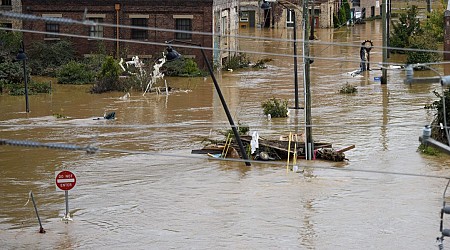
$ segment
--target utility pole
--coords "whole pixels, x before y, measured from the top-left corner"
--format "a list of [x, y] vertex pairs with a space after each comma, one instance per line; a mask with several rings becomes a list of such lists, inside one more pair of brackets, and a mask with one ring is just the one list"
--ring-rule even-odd
[[381, 84], [387, 84], [387, 46], [388, 48], [387, 39], [387, 35], [388, 37], [387, 30], [387, 11], [388, 7], [387, 4], [387, 0], [383, 0], [382, 7], [382, 73]]
[[295, 101], [295, 109], [299, 109], [298, 94], [298, 77], [297, 52], [297, 31], [296, 16], [295, 9], [288, 9], [288, 11], [292, 13], [293, 23], [294, 27], [293, 28], [293, 36], [294, 42], [293, 46], [294, 52], [293, 50], [294, 58], [294, 81]]
[[311, 107], [310, 84], [310, 60], [309, 56], [310, 56], [309, 46], [308, 33], [309, 29], [308, 0], [303, 0], [303, 27], [304, 31], [303, 38], [303, 50], [304, 72], [304, 87], [305, 109], [305, 156], [306, 160], [312, 160], [312, 153], [314, 148], [312, 139], [311, 118]]
[[310, 33], [309, 40], [314, 40], [314, 36], [315, 22], [315, 4], [314, 0], [312, 0], [311, 16], [312, 22]]

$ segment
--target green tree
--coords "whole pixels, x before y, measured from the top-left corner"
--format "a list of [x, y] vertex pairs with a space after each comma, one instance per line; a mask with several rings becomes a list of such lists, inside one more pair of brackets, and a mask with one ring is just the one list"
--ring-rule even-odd
[[107, 56], [98, 75], [98, 78], [91, 90], [92, 93], [101, 93], [111, 91], [123, 91], [127, 90], [125, 86], [119, 80], [120, 70], [118, 62], [116, 62], [112, 56]]
[[[390, 35], [390, 46], [398, 48], [410, 48], [410, 37], [416, 35], [421, 34], [422, 32], [419, 19], [417, 17], [418, 13], [418, 9], [416, 5], [411, 5], [413, 6], [407, 8], [406, 12], [400, 13], [398, 22], [392, 22], [392, 31]], [[404, 50], [398, 49], [390, 51], [394, 52], [404, 53]]]
[[423, 34], [410, 37], [409, 40], [409, 48], [413, 50], [406, 51], [407, 57], [407, 64], [425, 63], [439, 61], [440, 57], [438, 53], [434, 52], [429, 52], [428, 50], [438, 50], [436, 38], [432, 35], [428, 35], [428, 32], [423, 33]]
[[66, 40], [62, 40], [55, 43], [35, 42], [27, 52], [28, 57], [30, 66], [33, 70], [33, 74], [37, 75], [56, 76], [59, 67], [66, 64], [71, 61], [75, 59], [75, 55], [72, 43]]
[[423, 30], [427, 32], [430, 36], [434, 37], [437, 42], [444, 42], [444, 13], [445, 11], [441, 4], [438, 8], [433, 10], [429, 15], [429, 17], [425, 22], [423, 26]]

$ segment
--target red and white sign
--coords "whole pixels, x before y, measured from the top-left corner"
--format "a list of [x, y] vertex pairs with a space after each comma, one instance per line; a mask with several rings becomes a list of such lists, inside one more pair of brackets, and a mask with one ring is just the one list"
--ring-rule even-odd
[[70, 190], [75, 187], [76, 183], [76, 175], [72, 172], [65, 170], [59, 172], [55, 172], [55, 183], [58, 189], [59, 188], [61, 190], [66, 191]]

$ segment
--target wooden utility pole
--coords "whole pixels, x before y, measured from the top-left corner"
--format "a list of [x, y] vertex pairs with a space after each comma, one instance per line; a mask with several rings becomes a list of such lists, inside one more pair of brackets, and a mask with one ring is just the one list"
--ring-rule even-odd
[[444, 60], [449, 61], [450, 59], [450, 0], [448, 2], [447, 8], [444, 13]]
[[310, 84], [310, 59], [309, 42], [308, 38], [309, 34], [309, 19], [308, 0], [303, 0], [303, 27], [304, 31], [303, 38], [303, 50], [304, 72], [304, 87], [305, 109], [305, 154], [306, 160], [312, 160], [312, 153], [314, 149], [312, 137], [311, 118], [311, 107]]
[[387, 46], [388, 48], [387, 39], [387, 35], [388, 37], [387, 30], [387, 11], [388, 7], [387, 4], [387, 0], [383, 0], [382, 7], [382, 73], [381, 84], [387, 84]]

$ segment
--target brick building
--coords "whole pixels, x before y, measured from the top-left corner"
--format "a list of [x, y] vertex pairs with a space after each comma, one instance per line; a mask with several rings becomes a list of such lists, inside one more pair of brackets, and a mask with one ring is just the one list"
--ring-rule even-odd
[[[21, 12], [22, 9], [21, 0], [0, 0], [0, 11], [4, 11]], [[7, 27], [7, 28], [20, 29], [22, 26], [22, 22], [21, 20], [13, 19], [0, 19], [0, 26]]]
[[[24, 29], [38, 31], [51, 32], [56, 34], [24, 33], [25, 46], [30, 46], [31, 41], [41, 41], [50, 42], [62, 39], [67, 39], [71, 40], [79, 56], [85, 56], [97, 52], [100, 44], [105, 47], [107, 52], [119, 58], [130, 58], [136, 55], [142, 58], [155, 59], [160, 57], [166, 46], [154, 44], [176, 39], [198, 44], [200, 44], [206, 48], [214, 48], [228, 53], [215, 53], [210, 49], [205, 50], [209, 59], [220, 64], [236, 47], [235, 43], [223, 43], [216, 41], [224, 37], [220, 35], [235, 35], [236, 30], [237, 14], [237, 0], [192, 0], [188, 1], [174, 0], [87, 0], [70, 1], [66, 0], [22, 0], [23, 8], [23, 13], [46, 17], [58, 17], [79, 20], [87, 19], [103, 25], [86, 26], [88, 25], [58, 23], [24, 20], [23, 25]], [[176, 48], [183, 56], [195, 58], [200, 66], [204, 65], [200, 50], [189, 48]], [[219, 32], [218, 36], [199, 34], [194, 32], [201, 32], [206, 33]], [[66, 37], [62, 34], [72, 34], [79, 37]], [[220, 17], [220, 21], [214, 20]], [[186, 31], [178, 32], [172, 30]], [[141, 28], [133, 28], [137, 26]]]

